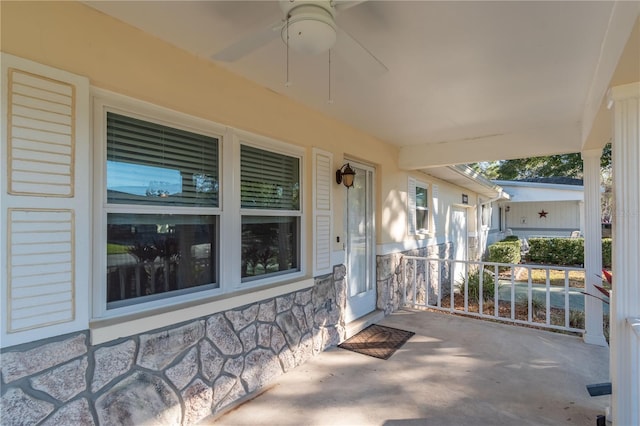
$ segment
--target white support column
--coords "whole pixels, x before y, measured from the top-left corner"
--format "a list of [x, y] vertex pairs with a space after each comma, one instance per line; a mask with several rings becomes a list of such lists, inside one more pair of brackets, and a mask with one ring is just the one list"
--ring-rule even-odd
[[[602, 251], [601, 213], [600, 196], [600, 158], [603, 150], [589, 150], [582, 153], [584, 176], [584, 248], [585, 292], [594, 295], [600, 294], [595, 288], [594, 284], [601, 285]], [[585, 333], [583, 338], [586, 343], [602, 346], [608, 346], [603, 333], [603, 302], [595, 297], [585, 296]]]
[[640, 120], [640, 81], [634, 83], [612, 87], [609, 100], [613, 103], [614, 135], [612, 146], [615, 211], [613, 219], [613, 284], [610, 327], [611, 335], [610, 371], [612, 382], [612, 414], [615, 425], [640, 425], [640, 367], [638, 363], [638, 339], [627, 319], [640, 317]]

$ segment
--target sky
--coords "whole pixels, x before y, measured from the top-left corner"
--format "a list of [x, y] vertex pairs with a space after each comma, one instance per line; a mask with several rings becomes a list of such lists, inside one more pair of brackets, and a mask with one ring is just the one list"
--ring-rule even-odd
[[114, 190], [131, 194], [145, 196], [147, 189], [161, 189], [166, 190], [170, 195], [182, 192], [182, 178], [179, 170], [173, 169], [113, 161], [107, 161], [107, 190]]

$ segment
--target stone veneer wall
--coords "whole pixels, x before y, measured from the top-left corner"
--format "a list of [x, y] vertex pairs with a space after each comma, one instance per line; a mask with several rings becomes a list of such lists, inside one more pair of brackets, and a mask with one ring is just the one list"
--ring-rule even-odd
[[[413, 263], [409, 262], [405, 268], [403, 260], [404, 256], [411, 256], [430, 257], [442, 259], [452, 259], [454, 251], [452, 242], [386, 255], [377, 256], [377, 308], [384, 311], [386, 316], [402, 307], [408, 295], [404, 284], [406, 275], [410, 283], [415, 272], [417, 276], [417, 284], [418, 290], [417, 301], [424, 304], [427, 292], [425, 268], [424, 263], [418, 262], [416, 266], [417, 271], [413, 271]], [[441, 290], [436, 287], [441, 278], [443, 284], [448, 284], [450, 279], [448, 268], [444, 264], [440, 269], [433, 263], [429, 270], [431, 287], [428, 291], [430, 302], [434, 303], [438, 291], [442, 291], [442, 298], [449, 294], [449, 287], [445, 285]]]
[[329, 347], [336, 345], [345, 338], [344, 312], [346, 305], [345, 266], [336, 266], [333, 275], [318, 278], [312, 288], [146, 333], [95, 346], [89, 344], [87, 331], [8, 348], [3, 351], [1, 359], [1, 389], [0, 422], [4, 425], [72, 425], [137, 424], [146, 423], [180, 425], [193, 424], [220, 411], [267, 384], [275, 378]]

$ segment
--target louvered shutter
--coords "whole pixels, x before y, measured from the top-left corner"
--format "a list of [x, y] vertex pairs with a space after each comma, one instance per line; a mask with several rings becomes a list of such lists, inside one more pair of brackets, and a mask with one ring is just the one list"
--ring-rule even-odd
[[2, 233], [2, 251], [7, 254], [1, 257], [3, 318], [2, 325], [2, 345], [7, 346], [88, 328], [90, 231], [89, 224], [89, 84], [85, 78], [6, 54], [2, 54], [2, 161], [0, 222], [6, 225], [6, 233]]
[[409, 177], [408, 180], [408, 194], [407, 201], [408, 199], [407, 214], [407, 222], [408, 220], [407, 229], [409, 235], [416, 235], [416, 179]]
[[326, 274], [332, 272], [331, 250], [332, 226], [332, 169], [332, 154], [315, 148], [313, 151], [313, 275], [316, 276]]

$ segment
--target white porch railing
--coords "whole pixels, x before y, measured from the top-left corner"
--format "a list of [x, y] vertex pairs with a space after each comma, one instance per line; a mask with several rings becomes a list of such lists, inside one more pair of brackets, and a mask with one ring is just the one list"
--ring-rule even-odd
[[[404, 305], [416, 308], [427, 308], [500, 321], [579, 333], [584, 332], [585, 317], [583, 288], [571, 286], [570, 272], [577, 271], [584, 273], [583, 268], [548, 265], [514, 264], [474, 261], [462, 261], [411, 256], [405, 256], [403, 260], [404, 288]], [[532, 282], [532, 270], [543, 270], [546, 278], [544, 284]], [[563, 285], [552, 284], [550, 271], [559, 271], [563, 277]]]

